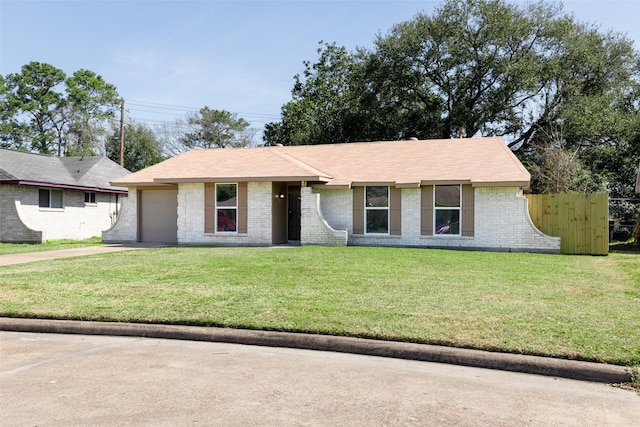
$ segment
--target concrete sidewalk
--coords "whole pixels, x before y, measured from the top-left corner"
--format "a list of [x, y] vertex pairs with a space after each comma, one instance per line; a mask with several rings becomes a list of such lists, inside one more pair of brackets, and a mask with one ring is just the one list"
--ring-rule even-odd
[[430, 345], [335, 336], [268, 331], [172, 325], [33, 319], [7, 318], [0, 317], [0, 330], [20, 332], [121, 336], [228, 343], [261, 346], [290, 348], [336, 352], [450, 364], [540, 375], [604, 383], [627, 383], [631, 381], [631, 374], [628, 368], [621, 366], [543, 357], [512, 354]]
[[94, 246], [89, 246], [77, 248], [55, 250], [13, 254], [0, 255], [0, 266], [10, 265], [65, 258], [97, 254], [130, 250], [151, 248], [165, 246], [160, 244], [153, 244], [133, 243], [131, 244], [118, 244]]

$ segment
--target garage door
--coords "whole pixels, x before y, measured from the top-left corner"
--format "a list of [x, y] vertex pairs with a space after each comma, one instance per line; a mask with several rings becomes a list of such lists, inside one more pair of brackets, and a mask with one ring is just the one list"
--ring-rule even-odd
[[175, 190], [144, 190], [139, 192], [140, 220], [140, 241], [151, 243], [177, 243], [177, 189]]

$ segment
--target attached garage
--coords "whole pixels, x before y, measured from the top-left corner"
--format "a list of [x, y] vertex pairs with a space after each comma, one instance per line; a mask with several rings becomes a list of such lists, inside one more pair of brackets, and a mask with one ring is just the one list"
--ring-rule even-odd
[[158, 189], [139, 190], [138, 194], [139, 220], [139, 232], [138, 241], [148, 243], [177, 243], [177, 199], [178, 187], [169, 189], [164, 188]]

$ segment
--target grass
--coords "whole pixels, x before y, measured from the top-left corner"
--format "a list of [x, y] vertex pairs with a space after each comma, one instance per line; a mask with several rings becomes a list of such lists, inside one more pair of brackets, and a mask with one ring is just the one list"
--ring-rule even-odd
[[329, 334], [426, 343], [527, 354], [533, 354], [635, 366], [640, 365], [640, 256], [616, 252], [604, 257], [356, 247], [332, 248], [315, 247], [265, 248], [166, 247], [0, 267], [0, 315], [6, 316], [203, 325]]
[[45, 251], [63, 249], [67, 249], [81, 247], [101, 245], [101, 238], [96, 237], [91, 239], [81, 240], [57, 240], [49, 241], [39, 244], [0, 243], [0, 256], [3, 255], [24, 253]]

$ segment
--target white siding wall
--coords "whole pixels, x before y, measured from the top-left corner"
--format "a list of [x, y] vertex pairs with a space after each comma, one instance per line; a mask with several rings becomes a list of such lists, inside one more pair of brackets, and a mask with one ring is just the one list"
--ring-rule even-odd
[[[63, 209], [48, 209], [39, 207], [39, 189], [35, 187], [20, 186], [15, 193], [17, 196], [15, 201], [17, 213], [25, 226], [33, 230], [42, 230], [42, 241], [64, 239], [70, 239], [79, 240], [99, 236], [103, 230], [109, 229], [112, 225], [112, 219], [116, 209], [115, 194], [105, 193], [96, 193], [96, 205], [85, 205], [84, 199], [85, 191], [63, 190]], [[120, 195], [121, 199], [127, 197]]]

